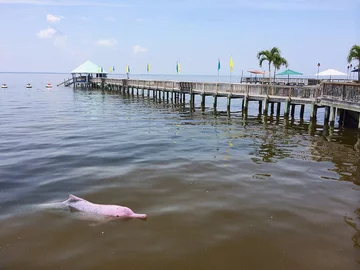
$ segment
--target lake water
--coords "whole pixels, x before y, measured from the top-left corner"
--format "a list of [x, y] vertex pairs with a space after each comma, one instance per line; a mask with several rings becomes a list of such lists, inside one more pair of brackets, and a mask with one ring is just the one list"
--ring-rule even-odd
[[[155, 101], [147, 97], [77, 90], [55, 86], [68, 75], [26, 75], [0, 74], [0, 83], [7, 83], [9, 89], [0, 89], [0, 269], [172, 269], [176, 270], [241, 269], [289, 269], [298, 270], [360, 269], [360, 135], [357, 130], [327, 129], [294, 119], [287, 122], [282, 119], [264, 121], [257, 114], [257, 104], [251, 103], [248, 118], [244, 120], [240, 112], [241, 100], [234, 100], [232, 104], [233, 113], [230, 117], [220, 112], [226, 108], [226, 98], [219, 100], [220, 114], [214, 116], [210, 99], [205, 114], [198, 110], [191, 112], [188, 107]], [[139, 213], [147, 213], [148, 220], [113, 221], [106, 223], [95, 223], [68, 209], [53, 209], [45, 204], [66, 200], [70, 193], [97, 203], [126, 205]], [[44, 88], [47, 82], [54, 84], [52, 89]], [[27, 82], [32, 83], [33, 89], [24, 88]]]

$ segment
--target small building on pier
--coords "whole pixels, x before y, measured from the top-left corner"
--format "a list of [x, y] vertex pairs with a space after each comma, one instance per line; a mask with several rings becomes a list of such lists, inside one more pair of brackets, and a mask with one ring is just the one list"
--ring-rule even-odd
[[92, 62], [88, 60], [79, 66], [71, 72], [72, 76], [72, 82], [74, 86], [74, 88], [86, 88], [90, 87], [91, 79], [96, 78], [107, 78], [107, 72], [106, 72], [100, 67]]

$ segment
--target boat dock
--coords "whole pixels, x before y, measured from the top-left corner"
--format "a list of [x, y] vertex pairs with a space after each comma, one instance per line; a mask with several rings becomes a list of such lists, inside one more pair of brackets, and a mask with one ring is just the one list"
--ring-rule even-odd
[[190, 109], [195, 110], [195, 95], [201, 96], [201, 110], [205, 111], [206, 99], [207, 96], [213, 96], [213, 110], [217, 111], [217, 98], [222, 97], [227, 98], [227, 111], [230, 116], [231, 110], [231, 99], [242, 99], [242, 111], [246, 113], [250, 102], [257, 102], [259, 113], [265, 115], [274, 114], [276, 104], [276, 115], [281, 115], [281, 107], [284, 103], [283, 117], [294, 116], [295, 112], [296, 106], [300, 106], [300, 118], [303, 120], [305, 105], [310, 105], [310, 120], [316, 121], [318, 108], [325, 108], [324, 124], [333, 126], [335, 121], [335, 116], [339, 115], [340, 121], [339, 125], [360, 128], [360, 84], [350, 83], [324, 82], [319, 85], [313, 86], [294, 86], [272, 85], [267, 84], [261, 85], [254, 84], [193, 82], [162, 81], [144, 80], [136, 80], [105, 78], [92, 78], [89, 84], [84, 88], [93, 88], [111, 91], [127, 93], [134, 95], [151, 96], [156, 99], [185, 104], [186, 94], [189, 98]]
[[[244, 83], [200, 82], [155, 80], [145, 80], [114, 78], [108, 78], [106, 72], [101, 68], [89, 61], [87, 61], [71, 72], [73, 77], [61, 83], [58, 85], [72, 86], [76, 89], [98, 89], [120, 93], [152, 96], [155, 100], [164, 100], [172, 102], [176, 104], [189, 104], [192, 111], [196, 109], [195, 102], [196, 96], [200, 96], [201, 102], [200, 107], [203, 112], [206, 106], [206, 97], [212, 96], [212, 108], [216, 113], [218, 98], [225, 97], [227, 100], [227, 112], [229, 116], [231, 112], [231, 101], [234, 99], [242, 99], [242, 113], [247, 116], [249, 102], [257, 102], [259, 115], [268, 115], [268, 114], [287, 117], [295, 115], [296, 106], [300, 106], [300, 119], [303, 119], [306, 105], [310, 106], [310, 121], [316, 122], [318, 108], [324, 108], [324, 125], [334, 126], [336, 116], [339, 116], [339, 126], [346, 127], [355, 127], [360, 129], [360, 83], [350, 82], [342, 82], [324, 81], [320, 83], [312, 84], [303, 84], [289, 85], [261, 83], [263, 84]], [[280, 112], [283, 105], [283, 114]], [[185, 101], [187, 96], [189, 102]]]

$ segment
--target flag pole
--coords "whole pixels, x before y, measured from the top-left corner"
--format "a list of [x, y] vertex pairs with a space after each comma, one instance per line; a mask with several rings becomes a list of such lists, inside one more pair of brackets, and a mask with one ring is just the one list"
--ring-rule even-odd
[[219, 76], [220, 64], [220, 60], [218, 57], [218, 62], [217, 75], [217, 81], [219, 84]]

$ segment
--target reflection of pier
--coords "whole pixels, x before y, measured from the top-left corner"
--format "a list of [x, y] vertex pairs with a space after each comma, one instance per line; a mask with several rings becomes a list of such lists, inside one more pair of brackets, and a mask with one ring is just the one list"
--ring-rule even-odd
[[310, 120], [316, 122], [317, 116], [317, 108], [325, 108], [324, 120], [324, 124], [334, 125], [336, 115], [339, 115], [339, 124], [343, 126], [357, 126], [360, 128], [360, 84], [325, 82], [317, 86], [299, 86], [243, 84], [188, 82], [164, 81], [136, 80], [101, 78], [92, 78], [90, 81], [91, 87], [120, 92], [125, 92], [133, 94], [150, 95], [157, 99], [169, 100], [175, 103], [184, 103], [188, 95], [190, 102], [190, 108], [195, 111], [195, 95], [201, 96], [201, 111], [205, 110], [206, 97], [211, 96], [213, 99], [213, 110], [217, 111], [217, 101], [219, 97], [227, 97], [227, 112], [230, 114], [231, 99], [242, 99], [242, 110], [245, 114], [249, 108], [249, 103], [254, 101], [258, 103], [258, 109], [259, 113], [264, 115], [275, 114], [275, 104], [276, 106], [276, 115], [280, 115], [282, 103], [284, 107], [283, 117], [294, 116], [295, 112], [296, 106], [300, 106], [300, 119], [304, 118], [305, 105], [310, 105]]

